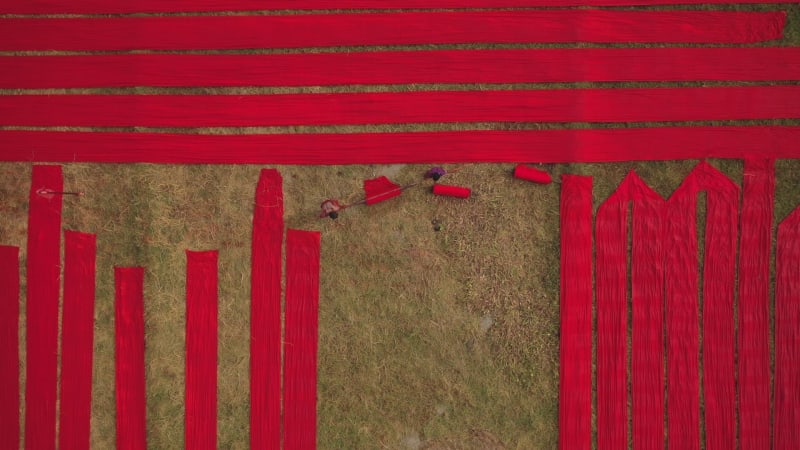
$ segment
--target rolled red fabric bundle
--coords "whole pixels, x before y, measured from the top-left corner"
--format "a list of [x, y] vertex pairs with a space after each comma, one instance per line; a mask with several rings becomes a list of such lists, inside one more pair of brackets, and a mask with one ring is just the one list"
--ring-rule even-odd
[[437, 184], [433, 185], [433, 192], [435, 195], [448, 196], [460, 198], [468, 199], [471, 193], [470, 188], [467, 188], [456, 186]]
[[548, 184], [552, 182], [552, 179], [549, 173], [543, 171], [523, 164], [518, 164], [514, 170], [514, 177], [525, 180], [540, 184]]

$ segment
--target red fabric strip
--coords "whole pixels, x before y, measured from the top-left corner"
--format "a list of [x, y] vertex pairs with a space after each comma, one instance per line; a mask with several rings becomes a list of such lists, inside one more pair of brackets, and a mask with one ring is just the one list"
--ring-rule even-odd
[[85, 51], [149, 49], [167, 50], [333, 47], [337, 46], [447, 44], [472, 43], [648, 42], [741, 43], [780, 39], [787, 14], [781, 12], [564, 10], [427, 12], [237, 16], [102, 17], [84, 18], [22, 18], [0, 19], [0, 51], [41, 50], [78, 50]]
[[284, 449], [289, 450], [312, 450], [316, 448], [316, 417], [318, 318], [320, 251], [320, 233], [288, 229], [286, 240], [286, 297], [284, 359]]
[[592, 305], [592, 177], [571, 175], [562, 175], [560, 210], [561, 238], [561, 309], [559, 411], [559, 450], [591, 449], [591, 439]]
[[402, 192], [402, 187], [383, 176], [372, 179], [364, 180], [363, 187], [365, 194], [365, 204], [370, 205], [399, 196]]
[[401, 92], [314, 94], [283, 94], [254, 96], [210, 95], [20, 95], [0, 96], [0, 123], [11, 126], [146, 127], [226, 127], [403, 123], [488, 122], [646, 122], [798, 118], [796, 105], [800, 103], [800, 85], [774, 86], [744, 86], [680, 88], [583, 89]]
[[20, 280], [19, 251], [18, 247], [0, 245], [0, 448], [11, 449], [16, 449], [20, 448], [20, 442], [19, 345], [18, 331], [19, 327]]
[[26, 351], [25, 430], [25, 446], [27, 450], [55, 449], [55, 440], [57, 381], [57, 353], [58, 317], [61, 267], [60, 250], [62, 199], [61, 195], [46, 195], [45, 190], [59, 192], [63, 190], [63, 178], [61, 166], [33, 166], [29, 206], [27, 257]]
[[256, 190], [253, 223], [252, 248], [251, 301], [251, 371], [250, 386], [251, 392], [250, 441], [252, 449], [280, 449], [280, 420], [281, 406], [280, 402], [281, 340], [281, 296], [282, 250], [284, 227], [284, 214], [282, 180], [280, 173], [274, 169], [262, 169]]
[[126, 162], [229, 164], [327, 164], [501, 162], [536, 161], [545, 163], [691, 159], [700, 158], [743, 158], [756, 153], [765, 158], [796, 158], [800, 156], [800, 127], [768, 126], [757, 127], [723, 126], [621, 128], [617, 129], [562, 129], [527, 131], [468, 131], [379, 133], [231, 135], [210, 135], [143, 133], [9, 131], [0, 131], [0, 140], [3, 144], [0, 161]]
[[186, 322], [186, 449], [191, 450], [205, 449], [212, 450], [216, 449], [217, 416], [217, 319], [218, 297], [218, 251], [195, 252], [187, 250]]
[[632, 365], [633, 403], [633, 444], [635, 448], [660, 449], [664, 448], [663, 312], [664, 258], [662, 245], [664, 200], [644, 183], [634, 172], [630, 172], [617, 189], [598, 210], [596, 221], [598, 342], [597, 346], [598, 394], [598, 449], [627, 447], [628, 410], [627, 383], [627, 247], [629, 202], [633, 202], [633, 248], [631, 256], [631, 296], [633, 307]]
[[515, 168], [513, 173], [516, 178], [522, 179], [539, 184], [548, 184], [552, 182], [552, 178], [549, 173], [524, 164], [518, 164]]
[[743, 196], [740, 223], [739, 280], [738, 371], [739, 407], [739, 445], [742, 450], [754, 450], [770, 448], [770, 350], [769, 346], [770, 332], [770, 302], [769, 287], [775, 181], [774, 160], [758, 159], [747, 159], [745, 163], [743, 181]]
[[118, 450], [146, 450], [146, 406], [144, 355], [145, 338], [144, 333], [144, 303], [143, 293], [144, 267], [115, 267], [115, 332], [116, 394], [116, 434]]
[[776, 264], [775, 313], [775, 358], [774, 450], [795, 449], [800, 441], [800, 386], [797, 382], [800, 378], [800, 314], [800, 206], [778, 225], [778, 234]]
[[95, 291], [96, 235], [65, 230], [64, 290], [62, 320], [61, 359], [61, 384], [59, 414], [59, 448], [79, 450], [90, 448], [90, 431], [92, 384], [92, 368]]
[[156, 86], [163, 87], [200, 86], [309, 86], [434, 83], [501, 83], [635, 81], [743, 81], [792, 80], [800, 78], [800, 47], [665, 47], [661, 48], [581, 48], [414, 51], [284, 54], [129, 54], [18, 56], [0, 56], [0, 67], [9, 68], [0, 72], [0, 89]]
[[190, 3], [173, 1], [143, 0], [132, 3], [121, 0], [85, 0], [69, 2], [63, 2], [55, 0], [1, 0], [0, 5], [0, 14], [51, 14], [64, 13], [87, 14], [110, 14], [152, 12], [241, 11], [268, 10], [326, 10], [334, 6], [340, 9], [419, 9], [434, 8], [439, 9], [474, 8], [503, 8], [549, 6], [565, 7], [570, 6], [610, 6], [680, 4], [785, 3], [786, 0], [601, 0], [413, 0], [344, 0], [333, 5], [327, 0], [308, 0], [300, 3], [295, 0], [274, 0], [267, 3], [260, 0], [240, 0], [221, 2], [217, 0], [197, 0]]
[[[739, 188], [731, 180], [708, 164], [702, 161], [686, 178], [669, 200], [670, 208], [669, 217], [671, 241], [668, 248], [667, 293], [667, 310], [677, 309], [676, 314], [668, 319], [669, 350], [684, 351], [684, 355], [668, 354], [668, 366], [676, 366], [669, 371], [670, 392], [676, 390], [676, 398], [670, 397], [670, 421], [675, 420], [677, 425], [691, 427], [679, 431], [670, 424], [670, 446], [676, 438], [681, 445], [696, 449], [693, 426], [682, 421], [696, 411], [672, 409], [682, 407], [693, 408], [695, 381], [695, 369], [694, 326], [696, 309], [688, 310], [697, 300], [697, 268], [696, 245], [696, 195], [702, 191], [707, 191], [707, 201], [703, 280], [703, 375], [706, 448], [710, 450], [735, 448], [735, 391], [733, 298], [734, 294]], [[678, 315], [688, 323], [682, 324], [674, 323]]]
[[457, 186], [438, 184], [434, 184], [432, 190], [434, 195], [455, 197], [465, 199], [469, 197], [472, 191], [468, 188]]

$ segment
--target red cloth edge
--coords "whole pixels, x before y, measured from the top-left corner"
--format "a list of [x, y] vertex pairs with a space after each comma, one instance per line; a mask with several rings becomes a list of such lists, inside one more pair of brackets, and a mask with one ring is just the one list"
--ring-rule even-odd
[[20, 398], [19, 341], [20, 299], [20, 276], [19, 247], [0, 245], [0, 448], [16, 449], [20, 447]]

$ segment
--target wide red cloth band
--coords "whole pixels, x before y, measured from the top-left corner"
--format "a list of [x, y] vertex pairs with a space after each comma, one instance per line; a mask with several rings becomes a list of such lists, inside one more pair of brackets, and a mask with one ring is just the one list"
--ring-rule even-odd
[[559, 412], [559, 449], [564, 450], [591, 449], [592, 358], [592, 177], [562, 175], [560, 209], [561, 237], [561, 306]]
[[50, 195], [49, 192], [61, 192], [63, 187], [62, 166], [38, 166], [33, 166], [29, 203], [27, 257], [26, 352], [25, 415], [25, 446], [27, 450], [54, 449], [56, 442], [56, 419], [58, 328], [61, 257], [60, 249], [61, 235], [62, 195]]
[[20, 368], [19, 343], [20, 280], [19, 247], [0, 245], [0, 448], [16, 449], [20, 447]]
[[56, 0], [1, 0], [0, 5], [0, 14], [57, 14], [61, 13], [82, 14], [107, 14], [173, 12], [230, 11], [285, 10], [326, 10], [332, 7], [340, 9], [415, 9], [506, 8], [537, 7], [544, 6], [558, 7], [585, 6], [615, 6], [681, 4], [777, 3], [786, 3], [786, 0], [343, 0], [332, 5], [329, 0], [308, 0], [300, 2], [296, 0], [274, 0], [267, 2], [260, 0], [234, 0], [222, 2], [218, 0], [196, 0], [189, 3], [181, 1], [140, 0], [134, 3], [121, 0], [83, 0], [67, 2]]
[[24, 95], [0, 96], [0, 123], [8, 126], [141, 127], [248, 127], [267, 126], [477, 122], [645, 122], [776, 119], [797, 117], [800, 100], [800, 86], [792, 85], [771, 86], [737, 86], [721, 87], [520, 90], [398, 92], [317, 94], [233, 95]]
[[23, 56], [0, 56], [0, 89], [15, 89], [152, 86], [157, 87], [229, 86], [315, 86], [434, 83], [474, 84], [479, 83], [617, 82], [630, 81], [770, 81], [800, 79], [800, 47], [664, 47], [660, 48], [576, 48], [352, 52], [348, 53], [232, 54], [122, 54]]
[[95, 295], [96, 238], [94, 234], [66, 231], [65, 238], [64, 275], [61, 350], [61, 383], [59, 413], [59, 449], [89, 450], [90, 446], [91, 401], [92, 397], [92, 377]]
[[569, 10], [426, 12], [233, 16], [193, 16], [90, 18], [20, 18], [0, 19], [0, 51], [40, 50], [44, 51], [172, 50], [334, 47], [474, 43], [570, 43], [574, 42], [635, 43], [667, 42], [674, 43], [746, 43], [780, 39], [786, 18], [784, 12]]
[[144, 351], [145, 347], [144, 320], [144, 267], [115, 267], [115, 339], [116, 391], [116, 441], [118, 450], [145, 450], [147, 446], [146, 442], [146, 404]]
[[546, 163], [719, 158], [745, 158], [756, 154], [763, 158], [795, 158], [799, 156], [800, 127], [782, 126], [698, 126], [606, 129], [562, 129], [527, 131], [478, 131], [312, 134], [214, 135], [146, 133], [7, 131], [0, 131], [0, 140], [3, 144], [0, 161], [127, 162], [229, 164], [363, 164], [537, 161]]
[[276, 169], [262, 169], [256, 189], [253, 222], [251, 262], [251, 329], [250, 356], [251, 360], [250, 387], [250, 446], [254, 449], [279, 449], [281, 440], [281, 302], [282, 250], [284, 231], [284, 212], [282, 178]]

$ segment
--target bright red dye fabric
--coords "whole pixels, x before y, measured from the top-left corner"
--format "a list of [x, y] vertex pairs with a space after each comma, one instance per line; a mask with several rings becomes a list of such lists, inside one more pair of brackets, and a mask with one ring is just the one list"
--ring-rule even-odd
[[778, 227], [777, 255], [776, 261], [775, 314], [775, 335], [774, 436], [773, 449], [778, 450], [796, 449], [800, 438], [800, 379], [800, 312], [800, 208], [796, 208]]
[[288, 229], [286, 240], [286, 297], [284, 359], [284, 449], [289, 450], [312, 450], [316, 448], [316, 416], [318, 324], [320, 250], [320, 233]]
[[399, 92], [250, 95], [21, 95], [0, 96], [0, 123], [13, 126], [144, 127], [224, 127], [406, 123], [495, 122], [647, 122], [793, 118], [797, 115], [796, 105], [800, 103], [800, 86], [792, 85], [771, 86], [736, 86], [714, 87], [526, 90]]
[[281, 440], [280, 430], [281, 418], [280, 388], [281, 382], [281, 295], [282, 249], [284, 230], [284, 214], [282, 178], [276, 169], [262, 169], [256, 189], [252, 235], [251, 312], [251, 369], [250, 386], [251, 390], [250, 435], [251, 449], [279, 449]]
[[460, 198], [465, 199], [470, 197], [471, 190], [468, 188], [457, 186], [438, 184], [434, 184], [432, 189], [433, 195], [446, 196]]
[[67, 51], [232, 49], [330, 47], [481, 43], [639, 42], [742, 43], [781, 39], [786, 17], [784, 12], [699, 11], [639, 11], [562, 9], [558, 10], [477, 11], [274, 15], [53, 18], [18, 18], [0, 19], [0, 51], [63, 50]]
[[61, 192], [64, 184], [61, 166], [50, 165], [46, 166], [33, 166], [29, 206], [27, 258], [26, 354], [25, 427], [25, 446], [27, 450], [54, 449], [56, 442], [57, 353], [58, 321], [61, 261], [60, 256], [62, 199], [61, 195], [47, 195], [44, 191]]
[[234, 54], [135, 54], [0, 56], [0, 66], [8, 69], [0, 72], [0, 89], [155, 86], [160, 87], [223, 86], [315, 86], [380, 84], [585, 82], [640, 81], [746, 81], [791, 80], [800, 79], [800, 47], [665, 47], [661, 48], [577, 48], [352, 52], [348, 53]]
[[90, 430], [92, 387], [92, 371], [95, 289], [96, 235], [65, 230], [64, 292], [62, 318], [61, 359], [61, 385], [59, 411], [59, 448], [79, 450], [90, 448]]
[[19, 324], [20, 284], [19, 249], [11, 246], [0, 245], [0, 448], [11, 449], [17, 449], [20, 445], [20, 400], [19, 385], [20, 381], [19, 364], [19, 340], [18, 336]]
[[539, 184], [548, 184], [552, 182], [552, 178], [549, 173], [523, 164], [518, 164], [514, 170], [514, 177], [517, 178], [533, 182]]
[[698, 271], [697, 266], [696, 199], [699, 192], [706, 191], [707, 198], [703, 279], [703, 375], [706, 448], [710, 450], [735, 448], [735, 412], [734, 323], [733, 310], [739, 189], [731, 180], [707, 163], [701, 162], [685, 179], [669, 200], [668, 225], [667, 273], [668, 395], [670, 399], [668, 415], [670, 444], [683, 448], [698, 448], [699, 438], [695, 392], [697, 388], [697, 316]]
[[375, 204], [388, 199], [399, 196], [402, 192], [401, 187], [384, 176], [363, 181], [363, 186], [365, 194], [365, 204], [370, 205]]
[[739, 278], [738, 373], [739, 405], [739, 445], [742, 450], [768, 449], [770, 445], [770, 320], [769, 316], [770, 304], [769, 287], [775, 181], [774, 160], [758, 159], [747, 159], [744, 166], [742, 207], [740, 221]]
[[[260, 0], [240, 0], [221, 2], [217, 0], [196, 0], [190, 3], [174, 1], [140, 0], [134, 3], [118, 0], [85, 0], [66, 2], [55, 0], [1, 0], [0, 11], [4, 14], [41, 14], [74, 13], [83, 14], [161, 12], [232, 11], [275, 10], [321, 10], [330, 9], [332, 5], [329, 0], [309, 0], [301, 2], [294, 0], [273, 0], [267, 3]], [[677, 0], [432, 0], [344, 0], [336, 3], [334, 7], [342, 9], [417, 9], [440, 8], [452, 9], [465, 8], [500, 8], [550, 6], [564, 7], [569, 6], [613, 6], [674, 4]], [[785, 3], [785, 0], [678, 0], [677, 3], [689, 4], [766, 3]]]
[[592, 177], [571, 175], [562, 175], [560, 208], [561, 250], [561, 308], [559, 408], [559, 450], [591, 449], [592, 309]]
[[596, 220], [598, 344], [597, 348], [598, 392], [598, 448], [618, 448], [627, 446], [628, 403], [627, 390], [627, 265], [628, 219], [629, 203], [633, 202], [633, 248], [631, 256], [631, 296], [633, 307], [632, 365], [633, 405], [633, 444], [636, 448], [659, 449], [664, 447], [663, 419], [664, 415], [663, 346], [663, 290], [664, 286], [663, 229], [664, 200], [644, 183], [635, 173], [631, 172], [598, 211]]
[[596, 162], [712, 158], [743, 158], [758, 152], [764, 158], [796, 158], [800, 156], [800, 127], [767, 126], [763, 127], [705, 126], [607, 129], [564, 129], [525, 131], [481, 131], [393, 133], [214, 135], [144, 133], [0, 131], [0, 140], [3, 144], [0, 161], [139, 162], [159, 163], [266, 164], [364, 164], [540, 161], [552, 163], [567, 162]]
[[146, 450], [146, 404], [144, 354], [145, 341], [144, 328], [144, 297], [143, 293], [144, 267], [115, 267], [115, 346], [116, 382], [116, 434], [118, 450]]
[[187, 450], [215, 450], [217, 446], [217, 324], [218, 302], [218, 251], [187, 251], [186, 300], [186, 426], [185, 442]]

